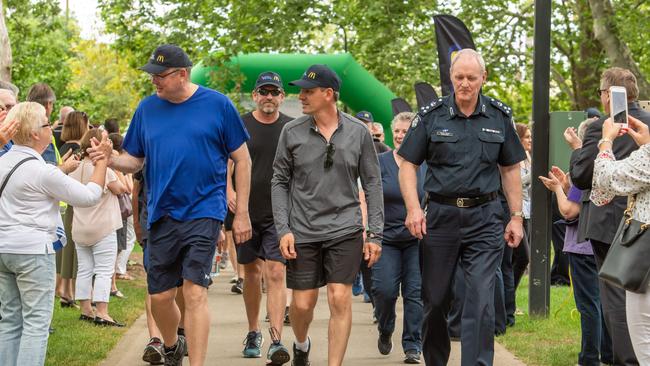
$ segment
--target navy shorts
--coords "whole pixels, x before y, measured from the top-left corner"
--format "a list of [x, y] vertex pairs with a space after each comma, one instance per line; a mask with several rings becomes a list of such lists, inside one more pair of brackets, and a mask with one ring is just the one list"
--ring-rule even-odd
[[210, 283], [210, 274], [214, 255], [221, 226], [221, 221], [210, 218], [204, 218], [185, 221], [178, 221], [166, 216], [152, 224], [147, 244], [149, 257], [149, 262], [147, 276], [149, 294], [156, 294], [182, 285], [184, 279], [206, 288]]
[[246, 242], [236, 246], [237, 252], [237, 261], [241, 264], [248, 264], [253, 262], [258, 259], [276, 261], [284, 264], [286, 261], [282, 255], [279, 246], [279, 241], [273, 219], [260, 223], [252, 223], [252, 236], [250, 240]]
[[363, 231], [359, 231], [337, 238], [319, 242], [301, 243], [295, 243], [296, 259], [287, 261], [287, 288], [298, 290], [316, 289], [330, 283], [352, 284], [359, 270], [363, 255]]

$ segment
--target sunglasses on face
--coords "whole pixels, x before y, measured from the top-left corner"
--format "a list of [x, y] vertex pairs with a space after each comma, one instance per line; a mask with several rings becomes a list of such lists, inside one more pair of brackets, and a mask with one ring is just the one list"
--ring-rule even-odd
[[278, 89], [269, 90], [265, 89], [259, 89], [258, 88], [257, 93], [262, 96], [266, 96], [270, 94], [275, 97], [281, 94], [281, 91]]
[[333, 164], [333, 155], [335, 151], [335, 145], [331, 142], [326, 145], [326, 158], [324, 164], [324, 168], [327, 169], [331, 168]]

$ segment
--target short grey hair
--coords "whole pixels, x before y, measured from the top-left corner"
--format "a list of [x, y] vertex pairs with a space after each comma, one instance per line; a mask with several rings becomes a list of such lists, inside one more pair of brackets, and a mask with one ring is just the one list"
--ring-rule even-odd
[[1, 80], [0, 81], [0, 89], [9, 90], [13, 94], [16, 99], [18, 98], [19, 90], [19, 88], [13, 84], [9, 82]]
[[476, 51], [472, 49], [466, 48], [457, 52], [455, 56], [451, 60], [450, 72], [452, 71], [454, 66], [458, 59], [464, 56], [473, 57], [478, 63], [481, 69], [481, 73], [485, 73], [486, 69], [485, 62], [482, 56]]
[[588, 118], [580, 123], [577, 130], [577, 134], [578, 138], [582, 141], [583, 140], [586, 133], [586, 131], [590, 124], [597, 120], [596, 118]]
[[416, 114], [417, 113], [405, 111], [407, 112], [401, 112], [394, 116], [393, 120], [391, 122], [391, 131], [395, 129], [395, 125], [399, 122], [404, 121], [410, 122], [415, 118]]

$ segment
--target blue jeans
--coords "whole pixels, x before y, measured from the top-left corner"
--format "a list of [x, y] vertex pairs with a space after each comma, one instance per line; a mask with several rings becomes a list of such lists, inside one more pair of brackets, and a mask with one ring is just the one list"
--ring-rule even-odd
[[423, 316], [423, 303], [421, 297], [421, 279], [419, 259], [419, 243], [415, 241], [403, 246], [384, 244], [382, 248], [382, 254], [379, 260], [372, 268], [372, 293], [378, 325], [378, 329], [381, 334], [392, 334], [395, 328], [395, 321], [396, 317], [395, 308], [396, 302], [400, 292], [400, 284], [404, 307], [402, 346], [404, 351], [413, 350], [420, 352], [422, 348], [421, 331]]
[[604, 323], [600, 299], [599, 283], [598, 273], [595, 260], [592, 255], [584, 255], [571, 253], [567, 253], [570, 271], [573, 282], [573, 289], [576, 306], [581, 316], [581, 349], [578, 359], [578, 363], [583, 366], [598, 366], [602, 363], [612, 363], [611, 342]]
[[55, 279], [55, 254], [0, 254], [0, 311], [2, 318], [0, 322], [0, 365], [7, 366], [39, 366], [44, 365], [49, 333], [49, 326], [52, 318], [54, 297]]

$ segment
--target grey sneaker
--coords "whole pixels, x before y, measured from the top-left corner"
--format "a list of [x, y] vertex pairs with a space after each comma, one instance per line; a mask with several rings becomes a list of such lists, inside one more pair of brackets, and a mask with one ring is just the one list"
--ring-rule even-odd
[[377, 344], [379, 352], [383, 355], [389, 355], [392, 350], [393, 345], [392, 344], [391, 334], [384, 334], [380, 333]]
[[263, 344], [263, 337], [261, 332], [257, 331], [250, 331], [247, 335], [243, 343], [245, 346], [242, 352], [243, 358], [261, 358], [261, 348]]
[[243, 294], [243, 280], [242, 278], [238, 278], [231, 288], [231, 292], [234, 293], [239, 294]]
[[184, 336], [179, 336], [175, 346], [174, 350], [164, 353], [164, 360], [165, 358], [164, 366], [182, 366], [183, 359], [187, 350], [186, 340]]
[[420, 356], [420, 352], [419, 352], [415, 350], [406, 350], [405, 352], [405, 356], [404, 363], [409, 364], [419, 364], [421, 363]]

